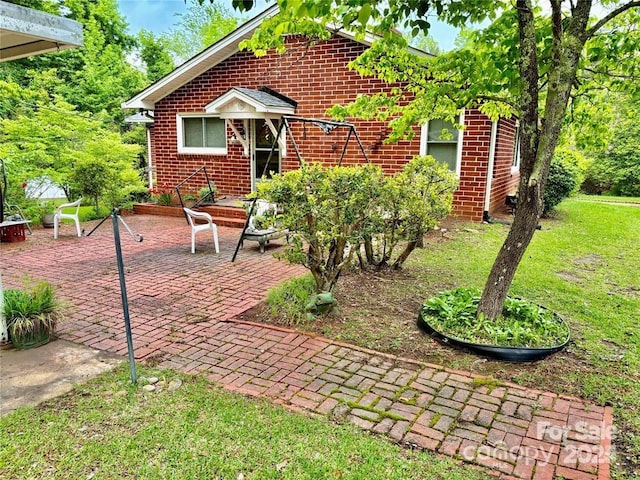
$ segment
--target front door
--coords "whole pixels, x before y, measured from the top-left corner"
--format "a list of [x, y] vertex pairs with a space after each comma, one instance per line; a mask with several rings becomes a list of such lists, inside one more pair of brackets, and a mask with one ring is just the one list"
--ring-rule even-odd
[[[252, 120], [252, 169], [252, 190], [255, 190], [257, 182], [261, 179], [264, 171], [266, 178], [271, 178], [272, 173], [280, 173], [280, 155], [278, 142], [275, 146], [276, 147], [270, 160], [269, 157], [275, 138], [274, 134], [266, 121], [262, 119]], [[279, 120], [271, 120], [276, 130], [279, 128]], [[269, 164], [265, 171], [268, 160]]]

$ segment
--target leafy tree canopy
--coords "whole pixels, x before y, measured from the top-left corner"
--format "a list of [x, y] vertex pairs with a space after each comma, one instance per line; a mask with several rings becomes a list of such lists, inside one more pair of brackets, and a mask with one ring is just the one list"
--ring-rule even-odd
[[214, 43], [237, 27], [240, 20], [236, 15], [234, 11], [228, 8], [218, 1], [212, 1], [203, 5], [199, 0], [184, 0], [188, 5], [186, 12], [175, 16], [179, 19], [174, 28], [162, 36], [163, 41], [167, 43], [169, 49], [177, 64], [182, 63]]
[[151, 32], [143, 29], [139, 32], [138, 37], [140, 44], [140, 56], [146, 67], [146, 72], [147, 78], [150, 82], [154, 82], [170, 72], [176, 67], [170, 53], [170, 42], [166, 36], [157, 37]]
[[64, 188], [70, 199], [73, 186], [72, 177], [76, 167], [81, 162], [97, 158], [107, 163], [110, 169], [119, 171], [117, 184], [114, 188], [124, 195], [126, 189], [134, 190], [141, 185], [138, 172], [134, 168], [138, 155], [142, 150], [139, 145], [125, 144], [117, 128], [103, 116], [92, 115], [78, 111], [61, 97], [56, 95], [50, 100], [47, 94], [41, 91], [33, 105], [20, 102], [24, 90], [15, 84], [0, 81], [0, 93], [5, 97], [13, 96], [12, 103], [20, 105], [20, 110], [15, 112], [12, 117], [0, 120], [0, 156], [5, 162], [9, 178], [15, 185], [34, 178], [47, 177]]
[[144, 75], [127, 62], [127, 56], [136, 44], [136, 39], [128, 33], [126, 21], [119, 11], [116, 0], [62, 0], [58, 2], [41, 1], [21, 1], [26, 6], [39, 9], [79, 21], [83, 26], [84, 46], [57, 53], [36, 56], [0, 64], [0, 78], [16, 83], [27, 89], [31, 88], [35, 77], [47, 70], [54, 73], [46, 87], [50, 94], [62, 95], [67, 101], [82, 111], [96, 113], [106, 110], [111, 118], [121, 121], [124, 115], [119, 104], [144, 86]]
[[[301, 33], [320, 39], [329, 37], [336, 25], [354, 31], [363, 39], [366, 33], [377, 33], [381, 38], [350, 66], [362, 74], [376, 76], [390, 82], [402, 82], [402, 87], [395, 89], [391, 95], [362, 96], [353, 104], [333, 109], [331, 113], [338, 118], [350, 116], [390, 120], [394, 131], [391, 142], [412, 133], [411, 125], [435, 118], [446, 118], [455, 124], [460, 109], [480, 104], [481, 109], [492, 118], [523, 114], [521, 99], [520, 45], [517, 10], [511, 2], [487, 0], [452, 2], [432, 0], [345, 2], [298, 0], [281, 0], [281, 14], [265, 22], [254, 38], [243, 44], [261, 56], [270, 48], [284, 49], [284, 33]], [[579, 74], [576, 79], [572, 106], [579, 106], [581, 100], [587, 104], [576, 112], [582, 123], [589, 122], [589, 137], [602, 124], [587, 113], [592, 96], [603, 89], [622, 89], [640, 94], [640, 83], [627, 81], [640, 75], [639, 35], [640, 13], [630, 8], [602, 28], [593, 31], [580, 62]], [[415, 37], [422, 40], [418, 44], [428, 50], [432, 43], [427, 41], [431, 17], [461, 28], [471, 23], [488, 24], [485, 28], [475, 31], [465, 31], [463, 44], [453, 51], [439, 54], [436, 58], [416, 57], [408, 53], [407, 46]], [[553, 41], [552, 24], [548, 9], [533, 7], [538, 69], [537, 87], [540, 92], [539, 113], [544, 118], [546, 92], [551, 80], [553, 56]], [[567, 26], [571, 15], [568, 10], [561, 13], [561, 21]], [[411, 32], [408, 38], [401, 38], [396, 27], [400, 27]], [[235, 0], [236, 7], [247, 8], [252, 2]], [[602, 3], [612, 6], [620, 2], [610, 1]], [[598, 26], [594, 19], [591, 30]]]

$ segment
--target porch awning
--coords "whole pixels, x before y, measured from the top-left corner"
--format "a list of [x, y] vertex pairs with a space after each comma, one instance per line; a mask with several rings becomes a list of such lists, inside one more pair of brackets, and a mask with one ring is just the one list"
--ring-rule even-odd
[[275, 118], [284, 115], [293, 115], [297, 106], [297, 102], [287, 97], [267, 88], [255, 89], [251, 89], [239, 87], [233, 87], [209, 104], [205, 106], [205, 112], [217, 114], [222, 118], [231, 119], [256, 119]]
[[70, 19], [53, 15], [3, 1], [0, 1], [0, 62], [22, 58], [38, 54], [63, 50], [83, 45], [82, 24]]

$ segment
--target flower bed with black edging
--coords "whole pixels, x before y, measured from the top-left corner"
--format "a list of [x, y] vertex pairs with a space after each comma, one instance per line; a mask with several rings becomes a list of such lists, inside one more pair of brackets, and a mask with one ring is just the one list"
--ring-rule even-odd
[[417, 323], [420, 328], [444, 343], [459, 346], [479, 354], [503, 360], [515, 362], [525, 362], [539, 360], [566, 347], [571, 338], [568, 325], [560, 316], [543, 307], [521, 299], [508, 297], [501, 316], [494, 320], [487, 319], [477, 315], [477, 308], [480, 298], [480, 290], [472, 288], [459, 288], [444, 292], [426, 301], [421, 308]]

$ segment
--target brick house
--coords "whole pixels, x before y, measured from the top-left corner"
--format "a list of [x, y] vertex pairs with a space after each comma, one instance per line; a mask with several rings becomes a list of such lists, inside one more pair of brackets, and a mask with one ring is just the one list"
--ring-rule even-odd
[[[275, 4], [123, 104], [123, 108], [134, 108], [153, 112], [154, 123], [150, 129], [149, 162], [155, 168], [157, 183], [175, 185], [205, 164], [221, 195], [244, 195], [251, 191], [262, 171], [282, 117], [288, 115], [310, 118], [326, 118], [326, 111], [330, 106], [351, 102], [358, 94], [388, 91], [390, 85], [376, 78], [362, 77], [347, 68], [347, 64], [365, 50], [370, 43], [358, 41], [346, 32], [340, 32], [328, 40], [313, 44], [299, 36], [287, 36], [287, 50], [283, 55], [271, 54], [259, 58], [238, 48], [240, 41], [250, 37], [263, 20], [278, 12]], [[454, 138], [442, 139], [439, 134], [446, 125], [442, 120], [434, 120], [423, 126], [416, 126], [414, 139], [391, 144], [383, 143], [389, 132], [385, 122], [352, 120], [370, 161], [381, 166], [388, 173], [396, 172], [415, 155], [427, 153], [448, 164], [459, 177], [459, 187], [454, 196], [454, 215], [476, 221], [504, 206], [505, 196], [516, 188], [519, 178], [515, 142], [517, 131], [515, 119], [503, 119], [493, 122], [476, 109], [468, 109], [461, 115], [466, 129], [458, 131], [448, 126]], [[334, 164], [340, 160], [348, 133], [344, 128], [327, 133], [310, 124], [293, 122], [291, 131], [305, 160]], [[289, 138], [283, 134], [268, 169], [282, 172], [298, 168], [298, 159]], [[343, 164], [364, 164], [365, 160], [356, 142], [348, 142]], [[415, 50], [420, 56], [426, 53]]]

